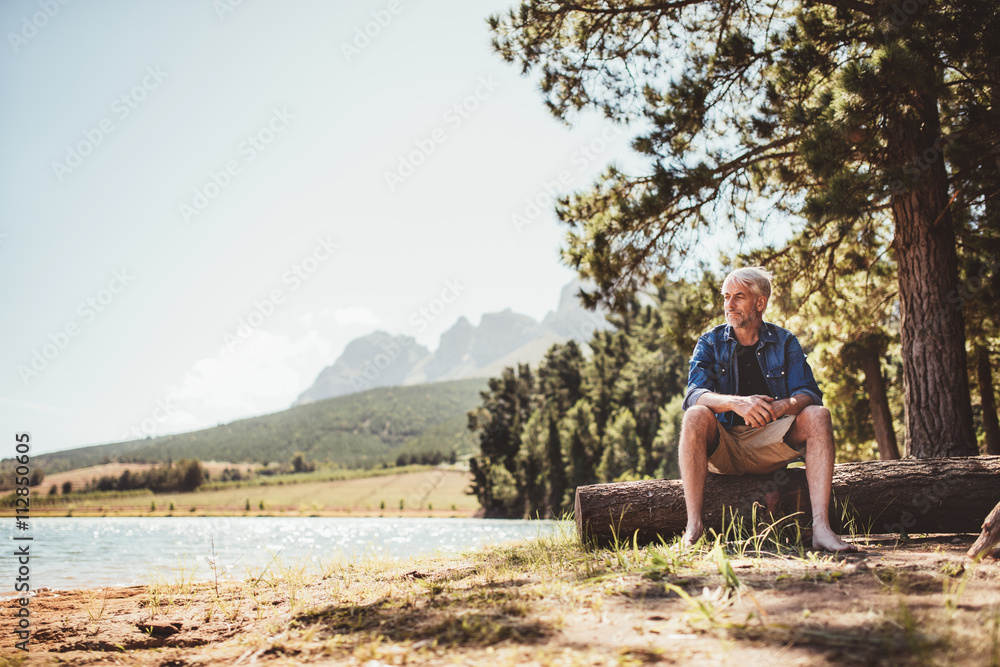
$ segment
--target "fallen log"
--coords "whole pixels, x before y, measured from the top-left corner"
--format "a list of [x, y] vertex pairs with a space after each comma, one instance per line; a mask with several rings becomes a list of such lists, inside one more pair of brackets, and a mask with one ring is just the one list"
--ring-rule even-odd
[[983, 523], [980, 535], [968, 552], [968, 556], [977, 561], [991, 552], [996, 545], [1000, 542], [1000, 503], [998, 503], [986, 518]]
[[[957, 458], [935, 458], [845, 463], [834, 466], [830, 523], [837, 532], [866, 534], [936, 532], [978, 532], [983, 517], [1000, 501], [1000, 455]], [[634, 537], [644, 544], [682, 534], [687, 520], [681, 480], [662, 479], [581, 486], [576, 491], [575, 512], [578, 534], [589, 543], [608, 544], [618, 539], [631, 542]], [[756, 505], [756, 515], [767, 522], [801, 512], [800, 523], [812, 520], [804, 468], [792, 468], [765, 475], [726, 476], [709, 473], [706, 480], [703, 519], [706, 530], [713, 528], [719, 533], [734, 514], [749, 522]]]

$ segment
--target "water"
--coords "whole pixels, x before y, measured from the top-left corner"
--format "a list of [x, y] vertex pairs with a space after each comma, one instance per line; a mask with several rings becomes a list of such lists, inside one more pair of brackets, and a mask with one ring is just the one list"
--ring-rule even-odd
[[[569, 529], [563, 522], [427, 518], [369, 518], [191, 517], [127, 518], [31, 518], [29, 531], [16, 531], [13, 518], [3, 522], [0, 531], [7, 546], [0, 561], [0, 591], [13, 592], [18, 564], [13, 553], [19, 545], [30, 545], [30, 588], [63, 589], [149, 583], [155, 575], [175, 582], [182, 570], [204, 581], [214, 577], [212, 561], [220, 577], [243, 578], [271, 566], [276, 553], [280, 565], [301, 565], [305, 560], [316, 566], [336, 560], [376, 557], [396, 559], [437, 552], [458, 552], [482, 546], [559, 533]], [[34, 538], [29, 542], [11, 540], [27, 534]]]

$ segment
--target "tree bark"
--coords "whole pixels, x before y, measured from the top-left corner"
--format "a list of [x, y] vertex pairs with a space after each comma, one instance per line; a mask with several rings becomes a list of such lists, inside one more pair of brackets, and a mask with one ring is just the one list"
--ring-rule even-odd
[[978, 454], [973, 428], [961, 301], [953, 298], [958, 292], [956, 241], [949, 204], [947, 180], [936, 97], [926, 94], [913, 96], [911, 113], [897, 121], [894, 148], [906, 180], [892, 195], [890, 202], [895, 224], [895, 238], [901, 311], [901, 338], [905, 385], [906, 453], [917, 458], [940, 456], [967, 456]]
[[[1000, 499], [1000, 457], [980, 457], [912, 459], [837, 464], [834, 471], [830, 522], [836, 531], [865, 533], [978, 532], [983, 518]], [[647, 480], [585, 486], [577, 488], [575, 507], [577, 529], [582, 538], [601, 544], [611, 543], [616, 538], [630, 542], [634, 535], [644, 544], [683, 533], [687, 521], [681, 480]], [[804, 468], [795, 468], [764, 475], [728, 476], [709, 474], [705, 485], [704, 526], [720, 532], [735, 514], [749, 521], [757, 505], [756, 515], [766, 522], [801, 512], [800, 522], [812, 520]]]
[[879, 351], [876, 346], [868, 346], [863, 352], [863, 356], [861, 360], [873, 423], [874, 431], [880, 459], [885, 460], [896, 460], [900, 458], [891, 412], [889, 406]]
[[1000, 455], [1000, 422], [998, 418], [996, 402], [993, 387], [989, 350], [983, 345], [976, 345], [978, 385], [980, 389], [982, 413], [986, 447], [986, 453], [990, 455]]

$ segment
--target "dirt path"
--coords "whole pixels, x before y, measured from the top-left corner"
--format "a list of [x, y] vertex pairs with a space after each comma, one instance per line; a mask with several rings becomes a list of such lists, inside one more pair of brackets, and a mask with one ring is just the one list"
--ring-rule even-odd
[[841, 558], [810, 554], [804, 557], [718, 558], [718, 552], [676, 556], [665, 549], [583, 552], [579, 547], [556, 543], [504, 548], [449, 559], [441, 557], [403, 563], [347, 565], [313, 575], [293, 570], [275, 571], [258, 582], [220, 582], [219, 587], [181, 582], [87, 591], [42, 591], [31, 601], [32, 641], [30, 654], [14, 651], [10, 618], [17, 601], [6, 601], [0, 643], [6, 664], [134, 665], [138, 666], [292, 664], [523, 665], [696, 664], [756, 666], [850, 664], [887, 665], [929, 664], [986, 665], [1000, 661], [1000, 562], [990, 559], [976, 566], [963, 556], [973, 537], [934, 536], [897, 546], [893, 540], [872, 541], [862, 553]]

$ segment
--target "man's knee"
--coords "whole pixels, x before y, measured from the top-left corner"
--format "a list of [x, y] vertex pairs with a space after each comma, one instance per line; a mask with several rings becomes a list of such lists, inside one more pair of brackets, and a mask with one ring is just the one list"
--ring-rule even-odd
[[712, 410], [706, 406], [696, 405], [685, 411], [682, 423], [682, 428], [697, 428], [704, 431], [709, 426], [715, 427], [716, 416]]
[[696, 405], [685, 411], [682, 423], [682, 442], [689, 440], [692, 435], [699, 441], [711, 444], [717, 436], [717, 419], [715, 414], [711, 409], [704, 406]]
[[831, 413], [829, 409], [824, 406], [810, 405], [802, 409], [797, 419], [811, 424], [822, 425], [828, 425], [832, 424]]
[[801, 441], [811, 438], [817, 439], [817, 441], [831, 441], [833, 434], [831, 414], [829, 409], [823, 406], [810, 405], [805, 407], [796, 418], [795, 437]]

